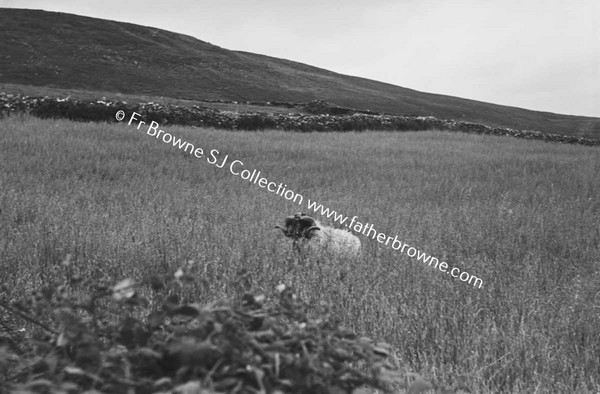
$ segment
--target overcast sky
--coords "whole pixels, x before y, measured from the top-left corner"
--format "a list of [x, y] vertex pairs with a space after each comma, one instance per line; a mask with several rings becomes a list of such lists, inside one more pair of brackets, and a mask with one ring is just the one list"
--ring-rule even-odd
[[0, 0], [0, 7], [29, 8], [65, 12], [156, 27], [186, 34], [228, 49], [242, 50], [301, 62], [341, 73], [364, 77], [419, 90], [544, 111], [600, 117], [600, 0], [296, 0], [184, 0], [163, 1]]

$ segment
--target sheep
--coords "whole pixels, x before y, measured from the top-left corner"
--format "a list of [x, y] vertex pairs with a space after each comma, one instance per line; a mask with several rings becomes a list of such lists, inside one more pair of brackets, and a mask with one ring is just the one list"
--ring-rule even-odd
[[305, 253], [309, 251], [314, 251], [319, 254], [325, 252], [336, 256], [351, 257], [355, 257], [360, 254], [361, 246], [359, 238], [347, 230], [332, 228], [334, 227], [323, 226], [316, 220], [304, 213], [296, 213], [294, 216], [288, 216], [285, 220], [285, 226], [276, 225], [275, 227], [281, 230], [286, 237], [293, 239], [293, 248], [301, 253]]

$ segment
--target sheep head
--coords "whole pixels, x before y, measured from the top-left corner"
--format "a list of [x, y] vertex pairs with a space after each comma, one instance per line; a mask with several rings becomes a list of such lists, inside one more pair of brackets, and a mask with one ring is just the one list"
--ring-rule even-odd
[[284, 222], [284, 226], [276, 225], [275, 228], [279, 228], [283, 232], [285, 236], [297, 240], [303, 238], [309, 239], [313, 237], [315, 231], [320, 229], [315, 220], [311, 217], [303, 213], [297, 213], [292, 216], [287, 217]]

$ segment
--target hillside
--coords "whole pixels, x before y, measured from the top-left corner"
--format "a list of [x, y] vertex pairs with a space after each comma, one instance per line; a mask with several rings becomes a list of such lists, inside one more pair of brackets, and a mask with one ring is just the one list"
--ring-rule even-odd
[[149, 27], [54, 12], [0, 8], [0, 83], [18, 84], [68, 89], [117, 92], [127, 94], [151, 95], [194, 100], [203, 99], [298, 102], [322, 99], [341, 106], [400, 114], [411, 114], [465, 120], [498, 126], [599, 138], [600, 134], [600, 118], [561, 115], [492, 104], [448, 96], [425, 93], [385, 83], [340, 74], [296, 62], [245, 52], [228, 50], [188, 36]]

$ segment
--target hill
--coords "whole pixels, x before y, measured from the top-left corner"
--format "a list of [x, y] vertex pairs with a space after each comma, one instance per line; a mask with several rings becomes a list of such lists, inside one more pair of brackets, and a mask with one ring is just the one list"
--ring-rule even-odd
[[449, 119], [466, 120], [490, 125], [598, 138], [600, 134], [600, 118], [561, 115], [481, 102], [448, 96], [426, 93], [363, 78], [348, 76], [296, 62], [245, 52], [228, 50], [192, 37], [150, 27], [61, 13], [32, 10], [0, 8], [0, 34], [4, 37], [0, 42], [0, 83], [18, 84], [68, 89], [116, 92], [126, 94], [150, 95], [194, 100], [211, 99], [254, 101], [305, 102], [317, 99], [352, 108], [399, 114], [410, 114]]

